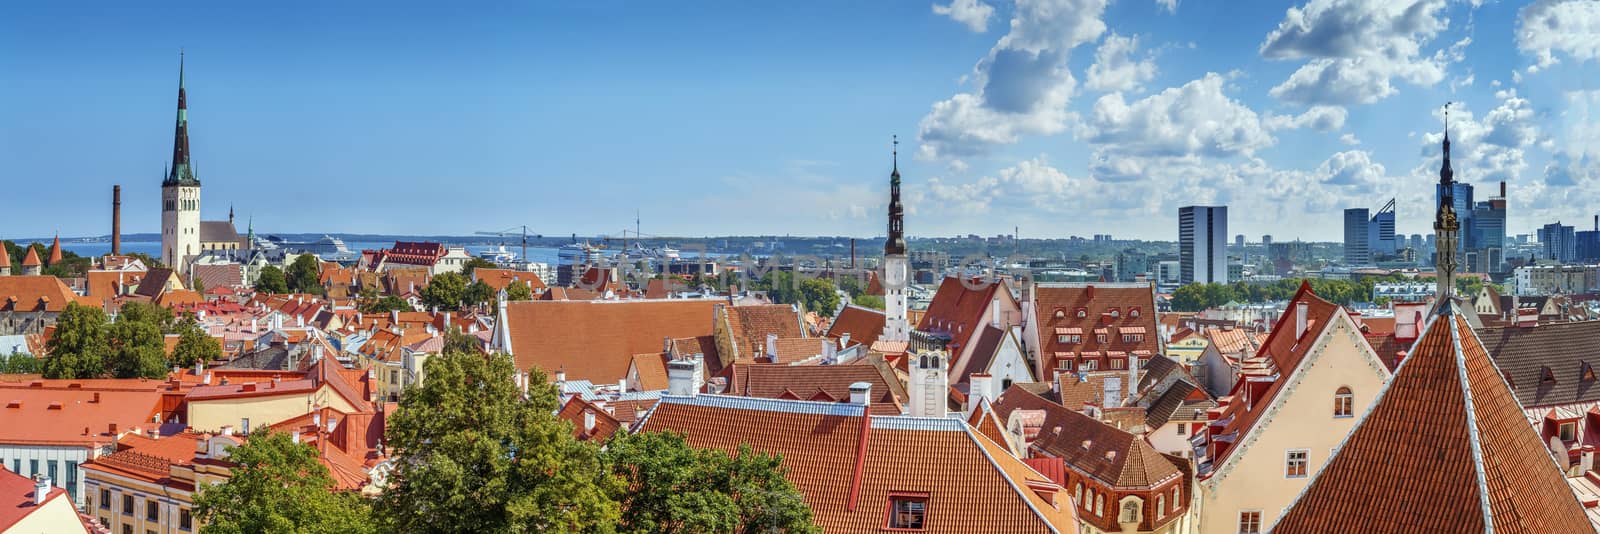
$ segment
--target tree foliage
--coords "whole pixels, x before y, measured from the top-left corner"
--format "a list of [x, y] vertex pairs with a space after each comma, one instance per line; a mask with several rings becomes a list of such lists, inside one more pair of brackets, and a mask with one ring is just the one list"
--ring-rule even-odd
[[558, 395], [539, 370], [530, 372], [527, 400], [513, 383], [514, 366], [507, 356], [449, 350], [425, 362], [427, 380], [407, 390], [389, 424], [386, 438], [397, 458], [389, 487], [377, 502], [377, 514], [392, 531], [414, 533], [447, 532], [602, 532], [612, 530], [620, 519], [614, 494], [621, 490], [619, 482], [602, 468], [597, 447], [573, 439], [570, 425], [554, 416]]
[[272, 294], [281, 294], [289, 292], [289, 286], [284, 271], [278, 267], [269, 265], [262, 268], [258, 274], [254, 287], [256, 291]]
[[[1172, 308], [1177, 311], [1196, 311], [1224, 305], [1230, 302], [1257, 303], [1280, 301], [1292, 298], [1303, 280], [1297, 279], [1284, 279], [1270, 283], [1255, 283], [1237, 282], [1230, 284], [1207, 284], [1195, 283], [1182, 286], [1172, 293]], [[1343, 305], [1371, 301], [1373, 287], [1376, 283], [1409, 281], [1413, 280], [1397, 275], [1378, 277], [1365, 277], [1359, 280], [1321, 279], [1308, 279], [1313, 291], [1321, 298]]]
[[784, 475], [780, 457], [758, 453], [743, 445], [733, 456], [718, 450], [693, 448], [677, 433], [653, 432], [639, 435], [619, 435], [608, 444], [604, 454], [607, 465], [620, 477], [627, 481], [628, 490], [619, 496], [624, 514], [618, 528], [619, 532], [646, 533], [740, 532], [745, 533], [772, 532], [808, 533], [821, 531], [812, 522], [810, 508], [804, 503], [803, 496]]
[[325, 292], [320, 282], [320, 261], [314, 254], [301, 254], [290, 264], [285, 272], [287, 286], [293, 291], [297, 293], [315, 294], [320, 295]]
[[433, 277], [421, 292], [421, 298], [424, 306], [431, 308], [449, 309], [454, 310], [460, 307], [467, 291], [468, 283], [466, 278], [458, 273], [445, 272]]
[[840, 298], [833, 282], [825, 278], [796, 277], [793, 272], [772, 271], [752, 283], [753, 289], [764, 290], [773, 302], [785, 304], [801, 304], [806, 310], [830, 317], [838, 307]]
[[180, 367], [191, 367], [197, 362], [209, 362], [222, 358], [221, 344], [200, 326], [193, 318], [187, 318], [177, 328], [180, 337], [171, 357], [172, 365]]
[[163, 307], [139, 303], [125, 303], [121, 309], [116, 320], [108, 326], [111, 351], [108, 366], [112, 375], [118, 378], [161, 378], [166, 376], [168, 368], [165, 350], [164, 332], [173, 322], [171, 311]]
[[852, 300], [855, 305], [862, 307], [880, 310], [884, 310], [886, 305], [884, 297], [880, 296], [863, 294], [855, 296]]
[[57, 317], [56, 330], [47, 343], [47, 356], [43, 359], [42, 374], [47, 378], [94, 378], [105, 372], [107, 359], [110, 353], [106, 328], [107, 317], [99, 307], [83, 306], [73, 302]]
[[368, 299], [364, 299], [360, 307], [363, 313], [387, 313], [391, 311], [414, 311], [410, 303], [403, 299], [392, 295], [384, 295], [386, 296]]
[[531, 284], [525, 283], [511, 283], [506, 288], [506, 297], [508, 301], [521, 301], [532, 300], [534, 295]]
[[466, 262], [463, 266], [461, 273], [464, 277], [470, 280], [473, 279], [473, 272], [478, 268], [498, 268], [496, 264], [486, 259], [474, 257]]
[[230, 449], [229, 461], [236, 464], [229, 479], [222, 484], [202, 487], [195, 499], [195, 510], [204, 534], [236, 534], [268, 532], [318, 534], [371, 533], [376, 531], [368, 502], [356, 494], [336, 491], [334, 481], [326, 467], [319, 462], [316, 450], [311, 445], [294, 442], [289, 434], [263, 430], [252, 434], [243, 445]]
[[467, 286], [463, 293], [462, 301], [458, 307], [464, 307], [490, 303], [496, 298], [496, 291], [484, 281], [481, 280], [473, 282]]
[[14, 352], [7, 356], [0, 356], [0, 374], [33, 374], [42, 373], [44, 361], [32, 355], [18, 352]]

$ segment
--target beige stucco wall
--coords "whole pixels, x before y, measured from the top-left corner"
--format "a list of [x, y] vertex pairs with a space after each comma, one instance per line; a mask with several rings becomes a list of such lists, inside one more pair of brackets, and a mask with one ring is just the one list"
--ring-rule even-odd
[[61, 495], [47, 502], [41, 507], [35, 510], [10, 527], [4, 530], [4, 534], [45, 534], [78, 533], [85, 532], [83, 525], [79, 520], [71, 500], [65, 495]]
[[[1279, 392], [1277, 411], [1264, 413], [1250, 436], [1244, 436], [1228, 461], [1233, 465], [1220, 467], [1212, 477], [1202, 483], [1199, 524], [1201, 533], [1235, 534], [1239, 513], [1245, 510], [1261, 510], [1263, 532], [1274, 523], [1286, 506], [1301, 492], [1305, 485], [1328, 460], [1332, 451], [1345, 437], [1373, 400], [1387, 378], [1388, 371], [1375, 359], [1348, 317], [1341, 311], [1301, 365], [1298, 383], [1289, 383], [1290, 389]], [[1292, 449], [1308, 449], [1308, 476], [1301, 478], [1285, 478], [1286, 452]], [[1353, 391], [1353, 417], [1335, 418], [1333, 414], [1334, 394], [1343, 385]]]
[[312, 393], [195, 401], [188, 402], [188, 424], [194, 431], [215, 432], [228, 425], [240, 430], [241, 418], [249, 418], [251, 431], [306, 414], [315, 406], [328, 406], [347, 414], [358, 411], [329, 387], [325, 385]]

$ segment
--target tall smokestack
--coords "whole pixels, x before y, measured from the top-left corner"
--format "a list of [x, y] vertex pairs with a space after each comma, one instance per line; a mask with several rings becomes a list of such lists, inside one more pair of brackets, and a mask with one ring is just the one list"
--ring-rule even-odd
[[120, 196], [120, 185], [114, 185], [113, 190], [113, 205], [112, 238], [111, 255], [120, 255], [120, 209], [121, 205]]

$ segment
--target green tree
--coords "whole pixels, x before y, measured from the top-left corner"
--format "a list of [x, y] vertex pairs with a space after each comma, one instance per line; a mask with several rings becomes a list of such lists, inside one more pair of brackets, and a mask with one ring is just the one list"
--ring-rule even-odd
[[858, 306], [879, 310], [884, 310], [886, 305], [884, 297], [880, 296], [863, 294], [853, 297], [853, 303]]
[[284, 272], [279, 267], [269, 265], [262, 268], [258, 275], [254, 288], [258, 291], [273, 294], [280, 294], [289, 292], [288, 282]]
[[496, 296], [496, 291], [484, 281], [480, 280], [471, 283], [464, 290], [460, 307], [471, 306], [481, 303], [488, 303], [494, 300]]
[[101, 376], [106, 370], [106, 362], [110, 354], [106, 326], [107, 318], [101, 308], [81, 305], [73, 302], [57, 317], [56, 330], [47, 343], [47, 356], [43, 359], [42, 374], [47, 378], [91, 378]]
[[1172, 298], [1172, 306], [1175, 311], [1186, 312], [1200, 311], [1206, 307], [1205, 284], [1192, 283], [1181, 286], [1174, 291]]
[[468, 284], [466, 278], [458, 273], [447, 272], [433, 277], [421, 292], [421, 298], [424, 306], [431, 308], [435, 307], [454, 310], [460, 307], [466, 292]]
[[129, 302], [120, 307], [117, 318], [118, 321], [126, 320], [136, 322], [147, 323], [155, 326], [161, 333], [176, 333], [179, 322], [170, 309], [163, 306], [140, 302]]
[[800, 533], [821, 532], [812, 522], [812, 514], [802, 495], [786, 477], [779, 457], [758, 453], [743, 445], [733, 456], [719, 450], [693, 448], [677, 433], [653, 432], [639, 435], [620, 434], [607, 445], [603, 457], [614, 473], [626, 480], [628, 490], [620, 495], [623, 514], [618, 530], [622, 532], [649, 533], [706, 532], [781, 532]]
[[290, 264], [285, 272], [287, 285], [295, 292], [320, 295], [324, 293], [320, 280], [320, 261], [314, 254], [301, 254]]
[[424, 363], [428, 380], [408, 389], [390, 420], [386, 436], [396, 460], [389, 487], [377, 500], [375, 516], [382, 518], [391, 531], [413, 533], [452, 532], [607, 532], [620, 521], [618, 506], [612, 495], [623, 490], [618, 480], [602, 468], [597, 447], [573, 438], [570, 424], [555, 417], [558, 393], [539, 370], [529, 371], [527, 399], [512, 381], [516, 371], [510, 357], [448, 350]]
[[473, 272], [478, 268], [498, 268], [496, 264], [486, 259], [474, 257], [464, 264], [461, 274], [469, 280], [473, 279]]
[[180, 337], [171, 357], [172, 365], [180, 367], [191, 367], [197, 362], [209, 362], [222, 358], [221, 344], [190, 317], [178, 326]]
[[109, 336], [111, 351], [108, 366], [112, 375], [118, 378], [163, 378], [167, 372], [164, 338], [161, 328], [153, 314], [143, 316], [129, 314], [125, 304], [123, 312], [109, 327]]
[[335, 491], [335, 483], [328, 470], [318, 459], [318, 453], [311, 445], [294, 442], [290, 434], [272, 432], [264, 429], [251, 435], [244, 444], [229, 449], [229, 461], [236, 465], [225, 482], [214, 486], [202, 486], [194, 500], [196, 516], [204, 525], [200, 531], [205, 534], [238, 534], [267, 532], [317, 534], [351, 533], [356, 534], [376, 532], [368, 502], [357, 494]]
[[837, 289], [831, 281], [821, 278], [806, 278], [800, 282], [800, 293], [807, 309], [825, 316], [831, 316], [838, 307], [840, 299]]
[[32, 355], [14, 352], [8, 356], [0, 357], [0, 374], [31, 374], [42, 373], [43, 365], [42, 360]]
[[512, 283], [506, 287], [507, 301], [524, 301], [533, 299], [533, 293], [531, 284], [525, 283]]
[[395, 296], [390, 295], [386, 295], [379, 298], [372, 299], [364, 302], [361, 307], [361, 311], [365, 313], [387, 313], [391, 311], [414, 311], [409, 303], [405, 300]]
[[190, 289], [198, 293], [204, 294], [206, 288], [204, 284], [203, 280], [197, 277], [192, 277], [191, 280]]

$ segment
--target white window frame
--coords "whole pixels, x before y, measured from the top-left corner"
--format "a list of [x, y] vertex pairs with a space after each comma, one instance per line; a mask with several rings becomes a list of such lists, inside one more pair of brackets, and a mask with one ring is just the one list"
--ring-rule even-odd
[[[1289, 449], [1285, 451], [1284, 460], [1284, 477], [1287, 479], [1299, 479], [1309, 477], [1309, 455], [1310, 449]], [[1290, 475], [1291, 456], [1295, 453], [1300, 453], [1305, 454], [1302, 460], [1303, 464], [1302, 468], [1303, 473], [1298, 475]]]
[[[1352, 418], [1354, 413], [1353, 398], [1354, 397], [1353, 390], [1347, 387], [1340, 387], [1350, 393], [1339, 393], [1337, 389], [1334, 398], [1334, 418]], [[1341, 408], [1344, 408], [1344, 413], [1341, 414]], [[1340, 406], [1343, 401], [1344, 405]]]
[[[1264, 516], [1261, 509], [1248, 509], [1239, 511], [1237, 516], [1236, 527], [1238, 534], [1261, 534], [1264, 521]], [[1245, 530], [1245, 514], [1255, 514], [1255, 524], [1251, 530]]]
[[[1557, 437], [1563, 441], [1573, 441], [1577, 439], [1577, 422], [1563, 422], [1558, 425], [1558, 435]], [[1571, 428], [1570, 437], [1562, 436], [1568, 433], [1564, 431], [1568, 428]]]

